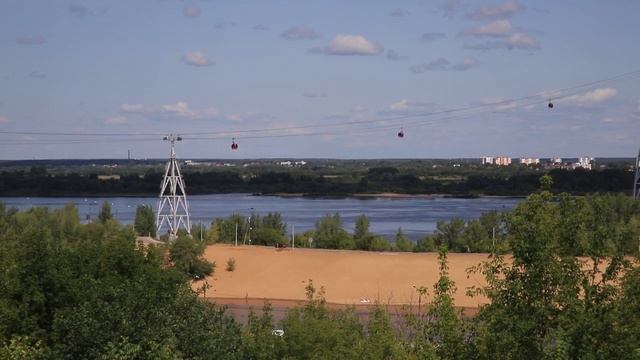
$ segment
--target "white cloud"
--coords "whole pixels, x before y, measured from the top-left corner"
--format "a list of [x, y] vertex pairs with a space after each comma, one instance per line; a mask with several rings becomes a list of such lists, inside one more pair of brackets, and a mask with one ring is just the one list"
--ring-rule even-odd
[[112, 125], [116, 125], [125, 124], [128, 122], [128, 118], [124, 116], [113, 116], [105, 118], [103, 122], [106, 124]]
[[200, 51], [196, 51], [194, 52], [190, 52], [185, 54], [181, 59], [187, 64], [193, 66], [203, 67], [215, 65], [215, 61], [211, 60]]
[[461, 36], [470, 36], [481, 37], [485, 36], [490, 37], [505, 37], [509, 35], [512, 31], [512, 26], [510, 20], [497, 20], [483, 25], [468, 29], [459, 34]]
[[200, 17], [202, 12], [200, 7], [193, 5], [185, 5], [183, 9], [183, 15], [188, 18], [196, 18]]
[[9, 121], [8, 117], [0, 115], [0, 124], [5, 124], [9, 122]]
[[560, 104], [566, 104], [580, 106], [590, 106], [599, 104], [607, 101], [611, 99], [617, 95], [617, 90], [613, 88], [598, 88], [591, 91], [586, 92], [582, 94], [578, 94], [559, 99], [560, 100], [555, 101]]
[[260, 24], [253, 26], [252, 29], [258, 31], [269, 31], [270, 29], [269, 27], [263, 24]]
[[465, 58], [462, 63], [460, 63], [453, 65], [451, 69], [455, 71], [464, 71], [478, 66], [478, 62], [477, 59], [473, 58]]
[[518, 0], [507, 0], [503, 3], [498, 5], [488, 5], [482, 6], [476, 10], [466, 14], [465, 17], [469, 19], [476, 20], [483, 20], [501, 18], [506, 18], [511, 16], [523, 9]]
[[208, 119], [215, 118], [220, 114], [219, 110], [213, 107], [198, 109], [192, 109], [187, 102], [180, 101], [173, 104], [168, 104], [157, 106], [147, 106], [140, 104], [123, 104], [120, 108], [120, 112], [126, 114], [133, 114], [150, 117], [171, 117], [191, 119]]
[[281, 38], [282, 37], [288, 40], [309, 40], [317, 38], [321, 36], [312, 28], [307, 26], [296, 26], [288, 29], [281, 34]]
[[525, 49], [537, 49], [540, 47], [537, 39], [530, 35], [525, 32], [520, 31], [512, 34], [506, 39], [507, 48], [512, 49], [510, 48]]
[[383, 52], [384, 48], [379, 44], [368, 40], [364, 37], [360, 35], [337, 35], [324, 50], [324, 53], [328, 55], [360, 55], [362, 56], [377, 55]]
[[16, 43], [20, 45], [41, 45], [46, 43], [47, 41], [45, 38], [39, 35], [34, 35], [36, 36], [25, 36], [16, 38]]
[[378, 113], [381, 115], [394, 115], [412, 113], [418, 112], [433, 111], [436, 109], [435, 104], [426, 102], [416, 101], [411, 100], [407, 99], [402, 99], [389, 105], [388, 109]]

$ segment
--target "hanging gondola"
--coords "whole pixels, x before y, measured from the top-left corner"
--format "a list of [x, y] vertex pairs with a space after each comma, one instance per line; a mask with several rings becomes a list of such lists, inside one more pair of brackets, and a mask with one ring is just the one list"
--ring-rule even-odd
[[403, 128], [401, 128], [397, 135], [399, 138], [403, 138], [405, 134], [404, 135], [404, 131]]
[[548, 103], [548, 108], [552, 109], [553, 107], [554, 109], [554, 104], [550, 101]]
[[235, 137], [234, 139], [233, 137], [231, 147], [232, 150], [236, 150], [238, 149], [238, 145], [235, 141]]

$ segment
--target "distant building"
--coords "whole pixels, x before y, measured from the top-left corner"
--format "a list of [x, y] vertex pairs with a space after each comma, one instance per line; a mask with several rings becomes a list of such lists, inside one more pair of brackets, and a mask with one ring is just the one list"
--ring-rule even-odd
[[528, 158], [521, 158], [520, 161], [521, 164], [529, 166], [532, 165], [536, 165], [540, 164], [540, 159], [538, 158], [534, 158], [530, 157]]
[[550, 159], [550, 162], [555, 165], [559, 165], [562, 164], [562, 158], [558, 157], [554, 157]]
[[481, 161], [483, 165], [493, 165], [494, 163], [494, 158], [492, 157], [488, 157], [486, 156], [481, 158]]
[[499, 156], [494, 159], [494, 164], [500, 166], [507, 166], [511, 164], [512, 160], [510, 157], [503, 156]]
[[307, 164], [307, 162], [303, 160], [299, 160], [301, 161], [282, 161], [278, 163], [281, 166], [289, 167], [296, 166], [303, 166]]
[[120, 179], [120, 175], [116, 174], [112, 175], [99, 175], [96, 177], [100, 180], [118, 180]]
[[574, 168], [581, 168], [585, 169], [590, 170], [592, 169], [594, 157], [580, 157], [576, 163], [574, 164]]

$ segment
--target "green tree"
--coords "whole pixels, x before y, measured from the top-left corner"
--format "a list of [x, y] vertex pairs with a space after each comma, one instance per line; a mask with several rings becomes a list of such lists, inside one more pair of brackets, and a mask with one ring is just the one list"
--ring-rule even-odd
[[322, 248], [339, 249], [351, 249], [355, 248], [355, 243], [353, 239], [342, 227], [342, 221], [339, 214], [337, 213], [333, 215], [328, 214], [317, 222], [316, 225], [314, 240], [316, 247]]
[[398, 228], [395, 238], [395, 245], [398, 251], [405, 252], [409, 252], [413, 251], [413, 243], [403, 232], [401, 228]]
[[392, 247], [389, 241], [383, 236], [372, 236], [371, 246], [369, 250], [374, 251], [389, 251], [393, 248]]
[[252, 245], [259, 245], [274, 246], [277, 244], [283, 244], [287, 243], [287, 240], [282, 233], [280, 229], [276, 229], [268, 227], [260, 227], [252, 232]]
[[413, 250], [415, 252], [432, 252], [436, 250], [436, 236], [434, 235], [426, 235], [423, 239], [419, 239], [416, 243], [416, 245]]
[[448, 223], [439, 220], [436, 225], [437, 228], [436, 233], [436, 245], [444, 245], [453, 252], [464, 252], [467, 250], [465, 245], [462, 240], [462, 236], [465, 226], [465, 220], [458, 218], [454, 218]]
[[201, 279], [212, 274], [215, 267], [215, 262], [213, 263], [201, 258], [206, 245], [198, 240], [196, 240], [189, 236], [179, 236], [177, 240], [171, 244], [170, 251], [170, 261], [174, 264], [175, 268], [193, 279]]
[[206, 236], [206, 243], [209, 244], [213, 244], [219, 242], [220, 240], [222, 224], [223, 224], [224, 220], [219, 218], [213, 219], [207, 231]]
[[111, 211], [111, 204], [107, 201], [105, 200], [102, 205], [98, 217], [99, 221], [104, 224], [109, 220], [113, 218]]
[[370, 222], [367, 216], [363, 214], [356, 218], [355, 225], [354, 238], [357, 240], [369, 234], [369, 230]]
[[271, 212], [262, 217], [258, 227], [272, 229], [278, 231], [283, 237], [286, 233], [286, 225], [283, 221], [281, 214], [277, 212], [271, 213]]
[[156, 235], [155, 217], [154, 212], [151, 206], [145, 205], [137, 205], [134, 223], [134, 228], [137, 234], [141, 236], [146, 236], [155, 237]]

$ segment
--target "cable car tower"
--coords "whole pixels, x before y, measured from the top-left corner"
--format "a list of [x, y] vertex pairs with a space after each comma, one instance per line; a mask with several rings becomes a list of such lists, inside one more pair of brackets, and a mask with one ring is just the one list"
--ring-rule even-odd
[[636, 158], [635, 165], [635, 174], [633, 192], [633, 196], [635, 200], [640, 199], [640, 150], [639, 148], [638, 154]]
[[162, 234], [161, 230], [166, 224], [170, 241], [176, 239], [179, 228], [183, 227], [189, 235], [191, 228], [184, 181], [180, 172], [179, 165], [176, 159], [175, 146], [175, 141], [182, 141], [181, 137], [173, 134], [163, 137], [163, 141], [169, 141], [171, 146], [170, 158], [167, 163], [159, 197], [156, 225], [157, 227], [157, 237]]

